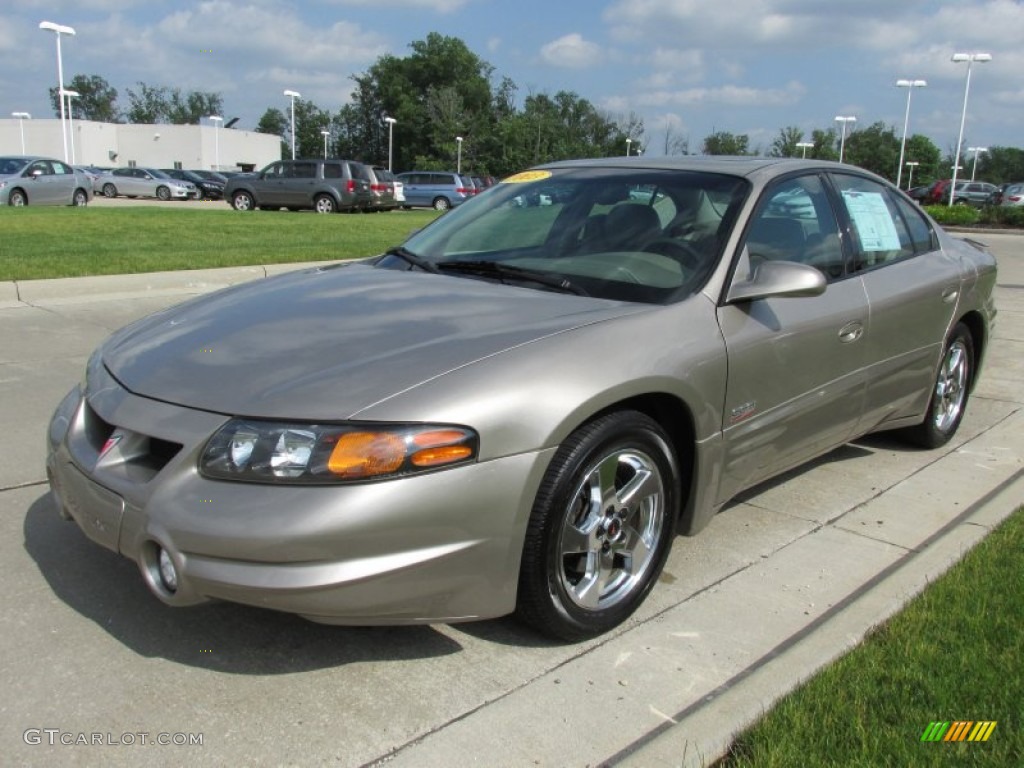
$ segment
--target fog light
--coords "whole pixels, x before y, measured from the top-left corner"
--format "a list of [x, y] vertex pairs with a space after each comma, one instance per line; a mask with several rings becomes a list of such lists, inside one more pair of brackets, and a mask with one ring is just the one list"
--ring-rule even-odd
[[162, 584], [169, 592], [173, 593], [177, 591], [178, 583], [178, 577], [174, 563], [167, 551], [163, 548], [159, 548], [158, 557], [159, 568]]

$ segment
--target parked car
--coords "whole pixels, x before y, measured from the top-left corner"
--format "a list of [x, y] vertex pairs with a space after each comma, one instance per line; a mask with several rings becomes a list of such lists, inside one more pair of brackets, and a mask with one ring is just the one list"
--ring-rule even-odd
[[159, 169], [135, 167], [120, 167], [103, 174], [97, 182], [104, 197], [113, 198], [118, 196], [135, 197], [154, 197], [164, 201], [171, 200], [199, 199], [201, 193], [191, 182], [174, 179]]
[[394, 174], [382, 166], [369, 166], [371, 198], [371, 204], [367, 209], [374, 211], [390, 211], [398, 207], [396, 196]]
[[[216, 598], [295, 613], [328, 624], [378, 624], [465, 621], [513, 613], [549, 635], [570, 640], [602, 633], [625, 621], [655, 587], [676, 533], [695, 534], [740, 492], [868, 433], [891, 429], [926, 449], [943, 445], [957, 433], [988, 346], [997, 262], [980, 244], [951, 237], [886, 180], [852, 166], [784, 158], [647, 157], [560, 161], [519, 174], [436, 220], [379, 258], [294, 272], [229, 288], [135, 322], [102, 343], [48, 425], [47, 474], [60, 510], [94, 541], [137, 562], [145, 584], [165, 604], [184, 607]], [[544, 207], [511, 205], [553, 187], [565, 190]], [[631, 189], [655, 188], [647, 204], [630, 198]]]
[[915, 187], [907, 191], [907, 195], [912, 199], [921, 204], [927, 204], [928, 199], [931, 187], [931, 185], [925, 185], [921, 186]]
[[1007, 186], [1003, 192], [999, 204], [1002, 206], [1019, 206], [1024, 205], [1024, 183], [1015, 183]]
[[223, 172], [199, 169], [191, 169], [191, 172], [204, 179], [217, 182], [223, 185], [225, 185], [229, 177]]
[[223, 198], [225, 183], [211, 179], [205, 178], [194, 171], [179, 169], [162, 169], [167, 175], [178, 180], [192, 183], [199, 190], [201, 199], [212, 200], [219, 200]]
[[994, 184], [985, 182], [967, 181], [957, 181], [953, 198], [953, 204], [970, 205], [981, 207], [986, 205], [993, 194], [999, 190]]
[[932, 205], [945, 203], [949, 203], [949, 187], [952, 182], [952, 179], [941, 179], [933, 182], [930, 186], [926, 197], [922, 202], [927, 205]]
[[61, 161], [48, 157], [18, 155], [14, 156], [0, 156], [0, 205], [19, 207], [29, 205], [63, 205], [86, 206], [93, 197], [92, 183], [86, 174]]
[[372, 206], [371, 179], [369, 168], [364, 164], [350, 160], [328, 159], [302, 159], [273, 162], [257, 174], [236, 176], [228, 179], [224, 194], [237, 211], [250, 211], [256, 208], [271, 209], [287, 208], [291, 210], [312, 209], [320, 213], [364, 210]]
[[450, 172], [424, 171], [412, 171], [398, 174], [396, 178], [404, 184], [405, 207], [430, 207], [440, 211], [446, 211], [461, 204], [472, 195], [471, 189], [459, 174]]

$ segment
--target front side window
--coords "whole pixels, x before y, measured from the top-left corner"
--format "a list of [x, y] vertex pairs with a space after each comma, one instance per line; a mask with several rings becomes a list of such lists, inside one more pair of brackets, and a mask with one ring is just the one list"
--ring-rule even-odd
[[31, 163], [26, 170], [25, 175], [29, 176], [36, 175], [52, 175], [53, 171], [48, 161], [39, 160]]
[[752, 267], [756, 267], [759, 262], [781, 260], [808, 264], [817, 268], [831, 281], [842, 277], [845, 272], [845, 260], [836, 219], [821, 178], [816, 174], [787, 179], [767, 189], [751, 221], [745, 241]]

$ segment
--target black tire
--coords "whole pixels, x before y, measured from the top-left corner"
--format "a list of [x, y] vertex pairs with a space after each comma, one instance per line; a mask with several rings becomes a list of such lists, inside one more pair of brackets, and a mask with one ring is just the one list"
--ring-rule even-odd
[[28, 199], [26, 193], [20, 189], [14, 189], [9, 193], [8, 200], [8, 204], [13, 207], [23, 207], [28, 205]]
[[936, 374], [926, 415], [922, 423], [903, 431], [903, 436], [909, 441], [924, 448], [933, 449], [946, 444], [956, 433], [967, 407], [969, 392], [973, 378], [975, 356], [973, 339], [966, 325], [959, 323], [953, 328], [945, 345], [942, 358]]
[[113, 198], [117, 196], [117, 191], [115, 185], [112, 183], [107, 183], [102, 186], [102, 193], [105, 197], [109, 198]]
[[439, 196], [432, 201], [432, 206], [435, 210], [439, 211], [444, 212], [450, 209], [451, 205], [449, 200], [443, 196]]
[[[559, 447], [543, 479], [532, 510], [525, 539], [518, 584], [516, 616], [544, 634], [561, 640], [576, 641], [604, 633], [626, 620], [645, 599], [662, 570], [673, 540], [678, 506], [680, 474], [668, 437], [657, 423], [637, 411], [613, 412], [579, 428]], [[625, 500], [619, 493], [635, 484]]]
[[88, 195], [85, 190], [80, 188], [75, 190], [72, 200], [72, 204], [76, 207], [85, 207], [88, 203]]
[[330, 195], [324, 194], [319, 194], [314, 200], [314, 210], [318, 213], [328, 214], [337, 212], [338, 207], [335, 201]]
[[165, 186], [159, 186], [156, 191], [156, 196], [160, 201], [169, 201], [171, 196], [169, 188]]
[[251, 211], [255, 210], [255, 201], [252, 195], [248, 192], [243, 190], [234, 193], [231, 200], [232, 207], [236, 210], [241, 211]]

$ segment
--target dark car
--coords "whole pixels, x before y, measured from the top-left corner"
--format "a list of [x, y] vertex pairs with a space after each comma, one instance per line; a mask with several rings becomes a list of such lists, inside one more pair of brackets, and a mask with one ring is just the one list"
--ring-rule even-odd
[[255, 174], [237, 176], [229, 179], [223, 195], [237, 211], [249, 211], [256, 208], [273, 209], [286, 208], [290, 210], [312, 209], [320, 213], [365, 210], [372, 206], [371, 178], [368, 166], [353, 160], [324, 159], [279, 160]]
[[202, 199], [211, 200], [219, 200], [223, 198], [225, 183], [207, 179], [192, 171], [179, 169], [161, 169], [168, 175], [173, 178], [193, 183], [200, 192]]
[[371, 204], [368, 209], [372, 211], [388, 211], [396, 209], [399, 204], [396, 197], [394, 174], [386, 168], [379, 166], [369, 166], [369, 171], [371, 179]]
[[927, 199], [930, 193], [931, 185], [921, 185], [913, 188], [907, 191], [907, 195], [912, 199], [921, 204], [927, 204]]

